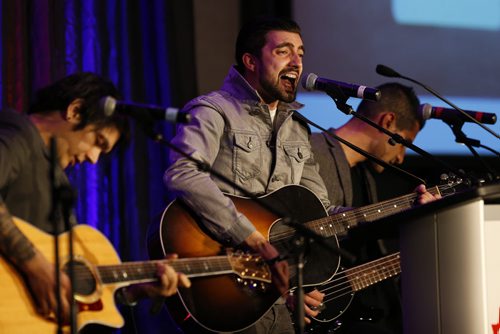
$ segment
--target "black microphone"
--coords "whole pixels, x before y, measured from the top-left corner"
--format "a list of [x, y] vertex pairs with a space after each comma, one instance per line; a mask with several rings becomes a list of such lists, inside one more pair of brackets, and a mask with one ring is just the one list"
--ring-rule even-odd
[[144, 120], [148, 121], [155, 120], [162, 120], [171, 123], [189, 123], [191, 119], [191, 115], [185, 112], [181, 112], [176, 108], [163, 108], [158, 106], [142, 104], [139, 104], [131, 102], [118, 101], [114, 98], [110, 96], [105, 96], [99, 102], [99, 106], [107, 117], [111, 116], [115, 113], [117, 113], [133, 117], [138, 120]]
[[[459, 122], [474, 122], [468, 117], [466, 117], [461, 113], [454, 109], [448, 108], [431, 106], [430, 104], [421, 104], [419, 110], [424, 120], [432, 118], [436, 119], [440, 119], [448, 123]], [[462, 110], [467, 114], [479, 122], [485, 124], [495, 124], [497, 119], [496, 114], [483, 112]]]
[[315, 73], [310, 73], [302, 77], [302, 87], [309, 91], [316, 90], [324, 91], [329, 94], [331, 93], [335, 95], [336, 92], [340, 89], [346, 96], [353, 97], [370, 100], [377, 101], [379, 100], [381, 95], [380, 90], [360, 85], [347, 83], [323, 78], [319, 77]]
[[399, 78], [403, 76], [394, 70], [384, 65], [380, 64], [379, 63], [376, 67], [376, 73], [382, 75], [382, 76]]
[[[431, 88], [424, 84], [416, 80], [409, 77], [403, 75], [394, 70], [393, 69], [379, 63], [376, 67], [376, 73], [380, 74], [380, 75], [388, 77], [392, 77], [404, 79], [412, 82], [420, 86], [435, 96], [455, 109], [456, 111], [461, 113], [462, 111], [460, 108], [440, 94], [435, 91]], [[500, 138], [500, 135], [496, 133], [483, 124], [472, 117], [468, 113], [464, 112], [461, 114], [465, 119], [469, 119], [470, 121], [475, 123], [490, 133], [497, 138]], [[460, 124], [455, 122], [454, 125]]]

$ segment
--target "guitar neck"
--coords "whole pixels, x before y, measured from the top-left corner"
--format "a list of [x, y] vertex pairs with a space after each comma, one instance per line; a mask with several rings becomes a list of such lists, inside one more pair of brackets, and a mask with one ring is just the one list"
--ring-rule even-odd
[[[307, 227], [319, 234], [325, 237], [330, 237], [336, 235], [341, 235], [360, 223], [373, 221], [401, 212], [410, 208], [413, 206], [417, 197], [417, 193], [412, 193], [400, 197], [365, 206], [329, 216], [306, 223]], [[440, 188], [437, 186], [430, 188], [427, 191], [434, 195], [440, 194]]]
[[210, 257], [203, 257], [192, 259], [160, 260], [154, 261], [132, 262], [114, 265], [97, 266], [96, 269], [103, 284], [126, 283], [139, 283], [156, 281], [158, 278], [157, 271], [157, 264], [162, 263], [172, 266], [175, 271], [185, 273], [189, 278], [232, 273], [233, 271], [232, 265], [227, 256], [212, 256]]
[[397, 275], [401, 273], [400, 252], [367, 263], [344, 271], [346, 277], [353, 291], [358, 291], [384, 280]]

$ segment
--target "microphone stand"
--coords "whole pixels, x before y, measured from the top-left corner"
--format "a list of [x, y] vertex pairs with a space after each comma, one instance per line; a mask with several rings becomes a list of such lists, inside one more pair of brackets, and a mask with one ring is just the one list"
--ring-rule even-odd
[[50, 220], [52, 221], [54, 234], [54, 260], [55, 280], [56, 310], [57, 328], [56, 332], [62, 334], [64, 325], [62, 317], [61, 282], [61, 273], [59, 236], [61, 232], [60, 226], [61, 218], [60, 214], [62, 210], [65, 228], [68, 232], [68, 255], [69, 257], [67, 271], [70, 281], [70, 334], [77, 334], [76, 311], [74, 293], [75, 276], [73, 260], [74, 259], [72, 230], [70, 222], [71, 211], [74, 201], [74, 193], [72, 188], [68, 185], [60, 185], [57, 181], [57, 173], [59, 166], [57, 155], [57, 145], [55, 137], [50, 137], [50, 172], [51, 186], [52, 206], [50, 214]]
[[299, 328], [299, 333], [304, 333], [304, 319], [305, 315], [304, 308], [303, 273], [305, 251], [309, 242], [316, 242], [333, 254], [343, 257], [349, 261], [354, 262], [355, 258], [352, 254], [338, 247], [333, 246], [325, 242], [326, 238], [305, 227], [294, 219], [278, 209], [270, 205], [244, 188], [236, 184], [226, 176], [213, 169], [210, 165], [191, 156], [168, 141], [164, 139], [163, 135], [154, 131], [151, 120], [142, 121], [143, 129], [148, 136], [155, 142], [167, 147], [178, 153], [190, 161], [195, 163], [200, 170], [216, 177], [227, 184], [230, 185], [242, 193], [247, 197], [275, 215], [282, 218], [284, 224], [295, 229], [299, 235], [292, 240], [293, 245], [292, 249], [295, 249], [297, 261], [297, 290], [298, 292], [296, 301], [297, 307], [297, 321]]
[[[443, 161], [437, 158], [415, 145], [398, 134], [390, 131], [384, 128], [362, 115], [358, 113], [349, 105], [346, 102], [348, 98], [340, 89], [334, 89], [326, 93], [334, 100], [338, 109], [348, 115], [352, 115], [357, 118], [378, 130], [386, 134], [390, 137], [389, 142], [392, 145], [399, 143], [426, 158], [438, 163], [445, 168], [460, 176], [467, 181], [466, 183], [470, 185], [470, 178], [463, 172], [454, 168]], [[389, 164], [381, 164], [385, 167], [388, 165], [402, 171], [406, 174], [409, 174], [409, 173]], [[410, 175], [425, 184], [425, 181], [411, 174]], [[378, 164], [380, 162], [375, 160]]]
[[488, 181], [493, 181], [497, 176], [494, 172], [486, 163], [480, 156], [474, 148], [475, 147], [482, 147], [479, 140], [469, 138], [463, 133], [462, 128], [464, 122], [460, 120], [442, 120], [449, 125], [451, 129], [455, 136], [455, 142], [463, 144], [470, 150], [474, 157], [478, 160], [485, 170]]
[[425, 180], [398, 167], [394, 165], [388, 163], [376, 157], [353, 144], [331, 132], [310, 120], [308, 119], [297, 111], [294, 111], [294, 115], [296, 116], [305, 122], [320, 130], [324, 133], [330, 137], [335, 139], [340, 142], [372, 161], [386, 168], [389, 168], [401, 173], [403, 176], [408, 177], [421, 183], [425, 185], [427, 184]]
[[[462, 114], [465, 117], [496, 137], [500, 139], [500, 135], [494, 132], [490, 129], [465, 112], [453, 103], [426, 85], [414, 79], [407, 77], [384, 65], [379, 64], [376, 68], [376, 72], [381, 75], [388, 77], [394, 77], [404, 79], [414, 83], [420, 86], [430, 93], [446, 103]], [[444, 120], [451, 128], [456, 138], [456, 142], [465, 144], [472, 153], [474, 157], [478, 159], [481, 165], [486, 169], [487, 173], [491, 173], [490, 169], [479, 156], [472, 146], [480, 147], [481, 146], [479, 141], [474, 141], [469, 139], [462, 133], [461, 128], [463, 124], [463, 121], [457, 120], [457, 124], [452, 124], [445, 120]], [[482, 182], [476, 178], [476, 185], [480, 186]], [[463, 139], [463, 142], [459, 141]]]
[[376, 68], [376, 72], [381, 75], [388, 77], [394, 77], [404, 79], [414, 83], [420, 86], [436, 97], [452, 107], [463, 115], [471, 121], [475, 123], [494, 136], [500, 139], [500, 135], [496, 133], [487, 127], [483, 124], [477, 121], [476, 119], [465, 112], [460, 108], [450, 101], [443, 96], [442, 96], [431, 88], [420, 82], [414, 79], [405, 76], [384, 65], [379, 64]]

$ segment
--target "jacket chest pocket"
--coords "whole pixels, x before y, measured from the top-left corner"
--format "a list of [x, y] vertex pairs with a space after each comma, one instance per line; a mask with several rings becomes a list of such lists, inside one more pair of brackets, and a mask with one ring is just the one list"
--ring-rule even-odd
[[233, 171], [244, 180], [247, 180], [255, 177], [260, 174], [262, 165], [261, 144], [260, 137], [254, 134], [240, 133], [235, 133], [234, 138]]
[[295, 144], [285, 144], [283, 145], [286, 156], [288, 157], [289, 166], [291, 170], [291, 175], [292, 183], [296, 184], [300, 183], [304, 167], [305, 162], [310, 158], [311, 154], [310, 149], [307, 145]]

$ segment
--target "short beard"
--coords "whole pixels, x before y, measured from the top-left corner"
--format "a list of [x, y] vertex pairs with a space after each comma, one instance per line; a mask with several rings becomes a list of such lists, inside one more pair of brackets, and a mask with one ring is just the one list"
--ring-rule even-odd
[[286, 103], [290, 103], [295, 101], [297, 93], [297, 89], [294, 89], [293, 93], [289, 93], [279, 90], [278, 83], [274, 84], [270, 83], [270, 82], [265, 80], [261, 80], [260, 84], [264, 91], [265, 96], [261, 96], [267, 104], [268, 103], [278, 100]]

